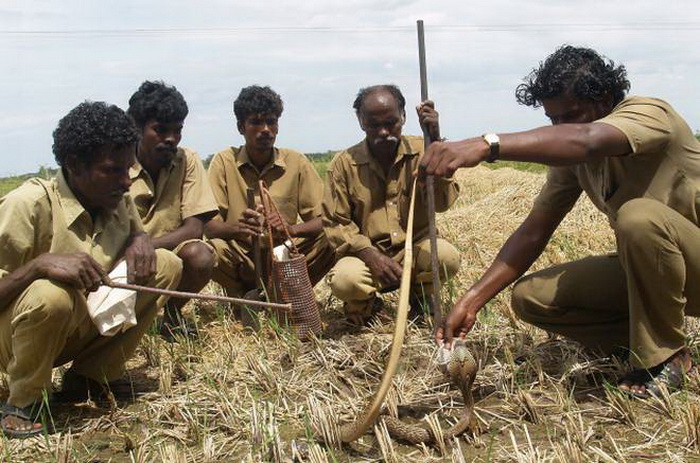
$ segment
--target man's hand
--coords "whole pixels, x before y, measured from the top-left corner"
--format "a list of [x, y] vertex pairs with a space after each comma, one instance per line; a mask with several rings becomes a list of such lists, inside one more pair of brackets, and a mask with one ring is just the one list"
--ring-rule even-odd
[[101, 284], [106, 273], [102, 267], [87, 253], [61, 254], [45, 253], [36, 258], [34, 262], [40, 276], [44, 278], [68, 284], [80, 290], [95, 291]]
[[144, 284], [156, 273], [156, 259], [155, 250], [152, 244], [150, 236], [145, 233], [141, 233], [133, 236], [125, 251], [125, 257], [127, 264], [127, 279], [129, 283]]
[[385, 288], [394, 288], [399, 286], [403, 271], [402, 266], [390, 258], [374, 248], [366, 248], [358, 253], [358, 257], [365, 263], [376, 280]]
[[452, 342], [454, 337], [464, 338], [470, 332], [476, 321], [478, 310], [468, 305], [467, 297], [462, 297], [455, 305], [444, 323], [444, 326], [438, 327], [434, 337], [439, 345], [444, 342], [448, 347]]
[[481, 137], [454, 142], [434, 142], [428, 148], [421, 162], [421, 167], [424, 167], [426, 175], [434, 175], [442, 177], [450, 178], [459, 167], [474, 167], [487, 158], [489, 151], [488, 145]]
[[427, 100], [420, 103], [416, 108], [421, 127], [426, 127], [429, 135], [430, 135], [431, 141], [440, 141], [439, 115], [434, 106], [434, 102], [430, 100]]
[[292, 234], [292, 228], [278, 212], [274, 209], [269, 211], [265, 219], [272, 229], [273, 237], [276, 241], [282, 241], [286, 239], [285, 226]]
[[249, 208], [243, 211], [238, 221], [237, 239], [249, 239], [261, 236], [263, 232], [262, 226], [263, 222], [262, 206], [258, 206], [257, 210]]

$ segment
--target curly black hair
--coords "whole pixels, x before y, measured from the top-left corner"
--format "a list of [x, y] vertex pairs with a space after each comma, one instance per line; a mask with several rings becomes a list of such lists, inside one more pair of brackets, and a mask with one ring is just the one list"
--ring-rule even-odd
[[249, 116], [259, 114], [272, 114], [279, 118], [284, 110], [283, 102], [279, 94], [277, 93], [268, 86], [251, 85], [242, 89], [233, 104], [233, 108], [238, 124], [243, 124]]
[[399, 106], [399, 109], [401, 113], [405, 112], [406, 101], [400, 89], [395, 84], [383, 84], [381, 85], [376, 85], [367, 87], [360, 89], [353, 103], [353, 107], [358, 115], [359, 115], [362, 105], [366, 97], [373, 93], [380, 91], [386, 91], [392, 94]]
[[565, 45], [560, 47], [526, 77], [523, 83], [516, 88], [515, 95], [518, 103], [536, 108], [542, 105], [542, 100], [567, 94], [571, 95], [580, 101], [601, 101], [607, 96], [612, 96], [614, 106], [623, 100], [630, 86], [625, 67], [621, 65], [616, 67], [613, 61], [601, 56], [594, 49]]
[[129, 107], [127, 112], [135, 121], [139, 128], [143, 128], [147, 121], [154, 120], [164, 123], [183, 122], [188, 114], [188, 106], [183, 96], [174, 86], [170, 86], [161, 81], [144, 81], [136, 92], [129, 98]]
[[52, 148], [58, 165], [63, 166], [67, 156], [74, 156], [79, 162], [88, 165], [103, 147], [110, 146], [116, 149], [122, 149], [137, 142], [139, 135], [132, 119], [119, 107], [101, 102], [85, 101], [73, 109], [61, 119], [53, 133], [54, 142]]

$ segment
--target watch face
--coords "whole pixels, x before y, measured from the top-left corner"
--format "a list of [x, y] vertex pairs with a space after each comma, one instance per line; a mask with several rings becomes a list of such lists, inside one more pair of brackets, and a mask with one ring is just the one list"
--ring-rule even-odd
[[485, 141], [486, 141], [490, 144], [498, 144], [500, 140], [498, 136], [496, 134], [492, 133], [488, 133], [483, 135], [483, 137]]

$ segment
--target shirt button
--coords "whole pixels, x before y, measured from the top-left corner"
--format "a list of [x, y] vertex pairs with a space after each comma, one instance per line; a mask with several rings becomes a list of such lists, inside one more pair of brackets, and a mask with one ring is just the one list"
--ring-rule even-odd
[[398, 235], [398, 233], [396, 232], [392, 232], [392, 236], [394, 236], [394, 237]]

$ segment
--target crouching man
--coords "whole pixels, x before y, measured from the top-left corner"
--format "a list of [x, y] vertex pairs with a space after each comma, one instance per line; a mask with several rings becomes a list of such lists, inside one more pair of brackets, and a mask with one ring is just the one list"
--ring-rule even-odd
[[88, 312], [86, 295], [100, 286], [104, 277], [123, 257], [126, 261], [128, 281], [169, 290], [179, 284], [182, 266], [180, 259], [169, 251], [153, 248], [149, 237], [145, 234], [133, 202], [127, 194], [130, 184], [129, 169], [133, 163], [138, 133], [131, 119], [118, 107], [99, 102], [85, 102], [75, 108], [60, 121], [54, 133], [53, 149], [60, 171], [53, 181], [30, 180], [0, 200], [0, 367], [8, 376], [9, 396], [2, 410], [0, 425], [4, 434], [11, 437], [27, 437], [46, 432], [45, 407], [41, 404], [51, 389], [52, 368], [72, 360], [72, 366], [63, 377], [63, 391], [74, 397], [87, 396], [89, 392], [104, 389], [123, 376], [126, 360], [132, 356], [139, 342], [167, 298], [149, 293], [138, 293], [135, 304], [137, 325], [110, 337], [100, 335]]

